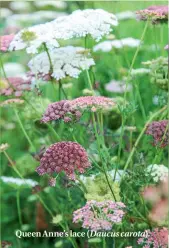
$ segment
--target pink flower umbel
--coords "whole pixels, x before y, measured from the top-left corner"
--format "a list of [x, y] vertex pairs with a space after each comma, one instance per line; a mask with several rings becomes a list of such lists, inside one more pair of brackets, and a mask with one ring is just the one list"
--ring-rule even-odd
[[53, 103], [48, 105], [48, 106], [45, 112], [41, 121], [45, 123], [46, 123], [53, 120], [64, 120], [64, 122], [68, 122], [72, 121], [72, 117], [73, 118], [77, 119], [78, 115], [77, 116], [78, 112], [74, 111], [71, 107], [71, 101], [67, 100], [61, 100], [63, 101]]
[[1, 79], [1, 80], [3, 83], [3, 87], [1, 87], [0, 92], [1, 95], [5, 95], [8, 96], [13, 95], [17, 97], [20, 97], [23, 93], [25, 91], [30, 91], [31, 89], [31, 82], [30, 78], [14, 77], [8, 77], [6, 81], [6, 79]]
[[93, 231], [104, 230], [111, 230], [113, 225], [113, 224], [121, 222], [124, 215], [125, 215], [124, 208], [125, 210], [125, 205], [121, 202], [115, 202], [108, 200], [103, 202], [99, 202], [92, 200], [93, 201], [88, 201], [85, 206], [73, 212], [73, 222], [76, 223], [82, 222], [82, 227]]
[[148, 237], [144, 238], [139, 238], [137, 242], [138, 242], [139, 246], [149, 248], [153, 247], [154, 248], [167, 248], [168, 246], [168, 229], [164, 227], [162, 228], [156, 228], [151, 231], [149, 230], [147, 230], [148, 234]]
[[158, 146], [162, 148], [168, 145], [169, 133], [169, 124], [168, 120], [163, 120], [161, 121], [155, 121], [147, 125], [147, 128], [145, 132], [148, 135], [152, 136], [153, 140], [153, 146]]
[[[68, 142], [64, 141], [66, 142], [59, 142], [54, 144], [49, 147], [43, 155], [40, 161], [40, 166], [35, 170], [37, 171], [39, 175], [47, 174], [52, 175], [52, 173], [59, 173], [62, 171], [66, 172], [65, 173], [70, 179], [75, 180], [75, 171], [77, 171], [80, 173], [84, 173], [86, 168], [90, 167], [90, 162], [89, 162], [87, 153], [83, 147], [79, 144], [75, 142]], [[50, 180], [49, 182], [50, 186], [54, 184], [54, 181]]]
[[151, 20], [152, 24], [162, 23], [166, 22], [167, 24], [168, 20], [168, 8], [167, 4], [166, 6], [158, 5], [160, 6], [151, 6], [143, 10], [137, 11], [136, 14], [137, 14], [139, 19], [142, 20], [147, 20], [147, 19]]
[[10, 44], [14, 37], [14, 35], [13, 34], [9, 34], [11, 35], [0, 36], [0, 51], [3, 52], [7, 52]]
[[95, 112], [99, 110], [111, 110], [115, 105], [115, 101], [114, 103], [113, 99], [101, 96], [83, 96], [85, 97], [80, 97], [75, 99], [71, 101], [71, 105], [73, 109], [80, 110], [88, 110], [92, 112]]
[[169, 211], [168, 206], [168, 180], [162, 182], [157, 186], [149, 186], [145, 188], [142, 194], [145, 200], [152, 204], [152, 208], [149, 215], [150, 220], [151, 220], [161, 226], [162, 225], [167, 224], [168, 214]]
[[99, 96], [86, 96], [84, 97], [80, 97], [73, 100], [64, 100], [50, 104], [47, 108], [45, 112], [41, 121], [45, 123], [54, 120], [62, 120], [65, 122], [69, 122], [74, 120], [78, 121], [81, 116], [84, 111], [96, 112], [97, 111], [105, 111], [110, 110], [116, 105], [113, 99], [105, 97]]

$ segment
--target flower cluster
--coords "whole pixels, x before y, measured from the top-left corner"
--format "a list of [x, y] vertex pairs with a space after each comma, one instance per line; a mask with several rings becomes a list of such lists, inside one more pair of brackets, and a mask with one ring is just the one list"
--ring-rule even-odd
[[6, 100], [0, 103], [0, 107], [3, 107], [11, 105], [19, 105], [24, 103], [24, 100], [18, 99], [10, 99]]
[[50, 59], [49, 58], [47, 53], [45, 52], [41, 53], [33, 58], [29, 63], [28, 65], [32, 73], [36, 74], [34, 75], [40, 74], [43, 76], [50, 73], [52, 74], [50, 75], [58, 80], [64, 78], [68, 76], [76, 78], [78, 77], [82, 70], [86, 70], [90, 68], [91, 66], [95, 64], [93, 59], [92, 58], [88, 58], [82, 53], [85, 51], [84, 48], [80, 47], [67, 46], [67, 47], [55, 49], [57, 48], [55, 48], [49, 51]]
[[125, 215], [124, 208], [125, 210], [125, 205], [121, 202], [114, 202], [109, 200], [101, 202], [99, 202], [92, 200], [93, 201], [88, 201], [85, 206], [73, 212], [73, 222], [76, 223], [82, 222], [82, 227], [93, 231], [104, 230], [111, 230], [113, 225], [113, 224], [121, 222], [124, 215]]
[[90, 162], [89, 162], [87, 154], [85, 150], [82, 146], [75, 142], [59, 142], [50, 146], [43, 155], [40, 161], [40, 166], [35, 170], [37, 171], [39, 175], [48, 174], [50, 175], [55, 172], [59, 174], [63, 170], [67, 176], [74, 181], [75, 177], [75, 173], [76, 169], [79, 173], [84, 173], [86, 168], [90, 167]]
[[74, 111], [71, 107], [71, 101], [67, 100], [61, 100], [63, 101], [56, 102], [48, 105], [48, 106], [45, 112], [41, 121], [45, 123], [46, 123], [53, 120], [63, 120], [65, 122], [69, 122], [73, 120], [73, 119], [78, 120], [80, 118], [81, 114], [79, 111]]
[[66, 40], [75, 37], [84, 37], [87, 35], [91, 35], [93, 39], [97, 40], [97, 41], [101, 39], [104, 35], [108, 34], [112, 30], [112, 26], [118, 25], [117, 19], [114, 15], [107, 12], [101, 9], [95, 9], [97, 10], [89, 9], [84, 10], [80, 10], [74, 11], [71, 15], [57, 18], [53, 21], [43, 24], [34, 26], [20, 31], [17, 35], [15, 35], [14, 39], [10, 45], [9, 50], [18, 50], [23, 49], [27, 47], [27, 53], [37, 53], [40, 46], [45, 43], [48, 48], [59, 47], [60, 45], [57, 40], [63, 39]]
[[166, 57], [160, 57], [156, 59], [151, 61], [144, 62], [142, 63], [148, 66], [149, 66], [150, 71], [151, 83], [155, 84], [160, 88], [166, 90], [168, 90], [168, 82], [169, 78], [168, 73], [168, 58]]
[[168, 216], [168, 210], [169, 212], [168, 205], [168, 177], [167, 180], [160, 182], [160, 184], [156, 186], [149, 186], [145, 188], [144, 189], [142, 193], [144, 199], [150, 203], [151, 203], [152, 207], [151, 212], [150, 210], [149, 218], [154, 222], [155, 222], [160, 225], [165, 225], [167, 224]]
[[145, 238], [139, 238], [137, 242], [139, 242], [137, 243], [143, 247], [148, 248], [154, 247], [152, 248], [167, 248], [168, 246], [168, 229], [164, 227], [163, 228], [159, 229], [161, 228], [156, 228], [151, 231], [150, 230], [146, 230], [148, 231], [148, 236], [147, 238], [143, 237]]
[[1, 86], [0, 93], [2, 95], [7, 95], [5, 96], [14, 95], [17, 97], [20, 97], [23, 93], [25, 91], [30, 91], [31, 89], [31, 82], [30, 78], [18, 77], [8, 77], [6, 81], [6, 79], [0, 80], [3, 81], [3, 86]]
[[168, 169], [166, 166], [162, 165], [152, 164], [154, 165], [150, 165], [146, 168], [145, 173], [146, 171], [146, 176], [150, 176], [152, 177], [154, 182], [165, 181], [167, 179], [169, 170]]
[[4, 183], [13, 184], [15, 184], [19, 186], [26, 185], [30, 185], [28, 186], [34, 187], [39, 184], [37, 182], [30, 179], [23, 179], [10, 177], [2, 176], [0, 178]]
[[[81, 174], [80, 179], [83, 183], [84, 184], [87, 191], [87, 193], [85, 193], [85, 197], [87, 201], [93, 200], [93, 199], [97, 201], [98, 202], [108, 200], [116, 201], [120, 201], [120, 188], [118, 182], [114, 182], [113, 180], [113, 176], [108, 172], [108, 179], [111, 184], [112, 192], [113, 190], [113, 196], [109, 187], [108, 186], [104, 175], [99, 173], [100, 174], [89, 176], [91, 177], [86, 177], [82, 175]], [[115, 196], [115, 200], [114, 198]]]
[[130, 84], [126, 85], [125, 82], [121, 81], [111, 80], [110, 82], [105, 85], [105, 89], [110, 92], [114, 93], [118, 93], [123, 94], [125, 91], [130, 92], [132, 89], [132, 85]]
[[92, 112], [95, 112], [100, 110], [102, 111], [111, 110], [116, 104], [113, 100], [113, 99], [101, 96], [83, 96], [85, 97], [80, 97], [75, 99], [71, 101], [71, 105], [74, 110], [88, 110]]
[[3, 152], [9, 148], [9, 144], [7, 143], [3, 144], [1, 144], [0, 147], [0, 152]]
[[162, 148], [168, 145], [169, 133], [169, 129], [168, 124], [169, 124], [168, 120], [164, 120], [160, 121], [154, 121], [147, 125], [147, 127], [145, 133], [148, 135], [152, 136], [153, 140], [153, 145], [156, 146], [160, 146]]
[[7, 52], [11, 42], [13, 40], [14, 36], [13, 34], [10, 35], [0, 36], [0, 51], [3, 52]]
[[80, 97], [73, 100], [63, 100], [59, 102], [53, 103], [48, 105], [47, 109], [45, 112], [41, 121], [45, 123], [54, 120], [64, 120], [64, 122], [69, 122], [73, 120], [73, 119], [78, 121], [82, 114], [80, 113], [86, 110], [88, 111], [95, 112], [100, 110], [104, 110], [105, 111], [110, 110], [116, 105], [113, 100], [113, 99], [100, 96], [83, 96], [85, 97]]
[[124, 47], [138, 47], [140, 44], [140, 40], [129, 37], [130, 38], [125, 38], [120, 40], [116, 40], [110, 41], [111, 40], [105, 41], [104, 41], [98, 44], [93, 48], [94, 52], [98, 51], [109, 52], [113, 49], [112, 48], [120, 49]]
[[139, 19], [144, 21], [148, 19], [152, 21], [153, 24], [159, 23], [163, 23], [168, 21], [168, 6], [166, 5], [167, 6], [163, 6], [157, 5], [159, 6], [151, 6], [143, 10], [137, 11], [136, 14], [137, 14]]

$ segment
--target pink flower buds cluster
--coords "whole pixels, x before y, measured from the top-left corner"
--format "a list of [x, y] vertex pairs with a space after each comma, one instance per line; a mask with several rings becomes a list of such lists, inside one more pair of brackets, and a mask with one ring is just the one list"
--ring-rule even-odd
[[141, 245], [141, 247], [149, 248], [153, 247], [154, 248], [167, 248], [168, 246], [168, 229], [164, 227], [162, 228], [156, 228], [151, 231], [150, 230], [146, 230], [148, 231], [148, 237], [139, 238], [137, 242], [138, 242], [139, 246]]
[[25, 91], [30, 91], [31, 89], [31, 82], [30, 78], [25, 78], [27, 79], [20, 77], [8, 77], [6, 81], [6, 79], [1, 80], [4, 81], [4, 86], [0, 90], [0, 94], [3, 95], [9, 96], [10, 95], [15, 95], [16, 97], [20, 97], [23, 93]]
[[164, 147], [168, 145], [169, 133], [169, 124], [168, 120], [163, 120], [161, 121], [155, 121], [147, 125], [146, 131], [144, 132], [148, 135], [151, 135], [153, 139], [153, 145], [155, 146]]
[[[75, 180], [75, 171], [77, 171], [80, 173], [84, 173], [86, 168], [90, 167], [90, 162], [89, 162], [87, 153], [83, 147], [79, 144], [75, 142], [59, 142], [50, 146], [43, 155], [41, 159], [40, 160], [40, 166], [35, 170], [37, 171], [39, 175], [47, 174], [51, 175], [53, 173], [59, 173], [62, 171], [66, 172], [65, 173], [70, 179]], [[51, 179], [49, 183], [51, 184], [49, 185], [54, 185], [54, 180]]]
[[125, 210], [125, 205], [121, 202], [115, 202], [108, 200], [103, 202], [99, 202], [92, 200], [93, 201], [88, 201], [86, 205], [80, 209], [74, 211], [73, 216], [73, 222], [76, 223], [82, 222], [82, 227], [93, 231], [104, 230], [111, 230], [113, 225], [113, 224], [121, 222], [124, 215], [125, 215], [124, 208]]
[[144, 189], [142, 193], [143, 196], [145, 200], [152, 204], [152, 208], [150, 212], [149, 217], [152, 221], [157, 223], [158, 225], [162, 225], [167, 223], [169, 210], [168, 207], [168, 180], [161, 182], [159, 185], [155, 186], [149, 186]]
[[167, 22], [168, 20], [168, 6], [166, 5], [167, 6], [163, 6], [157, 5], [159, 6], [151, 6], [143, 10], [137, 11], [136, 14], [137, 14], [139, 19], [141, 20], [145, 20], [149, 19], [151, 20], [153, 24]]
[[0, 51], [3, 52], [7, 52], [10, 44], [14, 37], [14, 35], [13, 34], [9, 34], [11, 35], [0, 36]]
[[74, 111], [71, 107], [70, 102], [72, 101], [66, 100], [61, 100], [63, 101], [56, 102], [48, 105], [47, 109], [41, 121], [45, 123], [54, 120], [64, 120], [64, 122], [68, 122], [72, 121], [72, 117], [75, 117], [76, 121], [81, 115], [80, 112], [76, 111]]
[[92, 111], [90, 112], [95, 112], [101, 110], [111, 110], [115, 105], [114, 101], [110, 98], [99, 96], [86, 96], [84, 97], [80, 97], [73, 100], [63, 100], [59, 102], [53, 103], [49, 105], [44, 115], [43, 114], [42, 122], [48, 122], [54, 120], [58, 120], [62, 119], [66, 122], [72, 121], [72, 117], [76, 120], [77, 120], [81, 117], [81, 113], [85, 110]]

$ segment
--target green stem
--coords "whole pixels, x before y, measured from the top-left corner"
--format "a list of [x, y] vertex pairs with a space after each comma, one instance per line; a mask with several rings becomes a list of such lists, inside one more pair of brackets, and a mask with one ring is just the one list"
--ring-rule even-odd
[[130, 154], [124, 168], [124, 172], [126, 171], [134, 154], [139, 143], [143, 135], [144, 134], [148, 124], [156, 117], [164, 111], [167, 107], [166, 106], [164, 107], [158, 111], [153, 114], [149, 119], [142, 130], [136, 141]]
[[[4, 151], [3, 152], [7, 158], [9, 162], [10, 163], [12, 168], [19, 177], [24, 180], [25, 184], [29, 187], [28, 188], [32, 189], [32, 187], [28, 184], [27, 183], [25, 179], [20, 173], [16, 167], [14, 163], [7, 153], [8, 152]], [[47, 206], [39, 194], [37, 192], [37, 195], [39, 199], [44, 207], [48, 212], [51, 216], [53, 219], [53, 215], [51, 211]]]
[[19, 220], [20, 227], [22, 227], [23, 224], [22, 219], [21, 213], [20, 200], [20, 193], [18, 189], [16, 196], [17, 202], [17, 208]]
[[16, 109], [14, 107], [14, 111], [19, 124], [21, 129], [22, 129], [23, 132], [28, 142], [35, 152], [36, 150], [36, 149], [28, 135], [22, 123], [20, 118]]
[[103, 248], [106, 248], [106, 240], [104, 236], [103, 239]]
[[140, 93], [138, 85], [136, 84], [135, 86], [136, 88], [138, 99], [140, 107], [144, 121], [146, 122], [147, 119], [144, 107]]

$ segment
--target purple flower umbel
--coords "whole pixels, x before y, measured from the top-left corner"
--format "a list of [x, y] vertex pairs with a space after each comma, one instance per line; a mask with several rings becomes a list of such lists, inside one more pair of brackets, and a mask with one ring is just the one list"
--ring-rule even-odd
[[[75, 173], [76, 169], [79, 173], [84, 173], [86, 168], [90, 167], [90, 162], [89, 162], [87, 153], [83, 147], [79, 144], [75, 142], [68, 142], [64, 141], [66, 142], [59, 142], [54, 144], [49, 147], [43, 155], [40, 161], [40, 166], [35, 170], [37, 171], [39, 175], [48, 174], [50, 175], [55, 172], [58, 173], [62, 171], [66, 172], [65, 173], [70, 179], [75, 180]], [[50, 185], [54, 185], [54, 182], [50, 180]]]
[[169, 133], [169, 128], [168, 124], [169, 124], [168, 120], [163, 120], [161, 121], [157, 121], [151, 122], [151, 123], [147, 125], [147, 128], [145, 132], [147, 135], [151, 135], [153, 139], [153, 145], [156, 146], [164, 147], [168, 145]]

